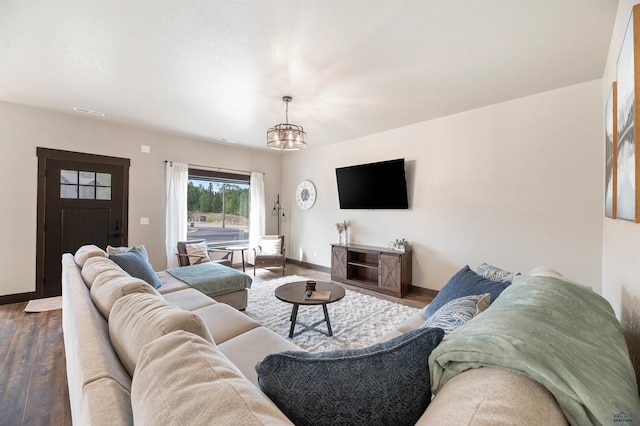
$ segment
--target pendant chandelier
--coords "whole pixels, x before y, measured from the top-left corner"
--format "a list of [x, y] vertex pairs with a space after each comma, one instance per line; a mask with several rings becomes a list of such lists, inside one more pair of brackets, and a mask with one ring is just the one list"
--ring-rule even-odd
[[292, 96], [283, 96], [282, 100], [285, 102], [286, 108], [286, 119], [284, 124], [282, 123], [275, 126], [267, 130], [267, 147], [274, 149], [287, 151], [294, 150], [301, 150], [306, 147], [305, 136], [306, 134], [301, 126], [288, 123], [288, 105], [292, 100]]

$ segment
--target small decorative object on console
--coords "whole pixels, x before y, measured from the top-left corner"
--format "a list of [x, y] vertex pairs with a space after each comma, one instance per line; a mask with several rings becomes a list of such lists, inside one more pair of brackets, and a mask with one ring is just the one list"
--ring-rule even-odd
[[390, 248], [397, 251], [404, 252], [406, 251], [408, 245], [408, 241], [404, 238], [400, 239], [396, 239], [395, 241], [391, 241], [389, 244], [389, 248]]

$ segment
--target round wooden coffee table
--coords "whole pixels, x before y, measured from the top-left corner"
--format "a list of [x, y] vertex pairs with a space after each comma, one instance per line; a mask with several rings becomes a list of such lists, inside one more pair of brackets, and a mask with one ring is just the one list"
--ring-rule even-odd
[[306, 287], [306, 281], [298, 281], [278, 286], [275, 291], [275, 296], [284, 302], [293, 304], [292, 312], [290, 317], [291, 325], [289, 334], [289, 338], [293, 338], [297, 317], [298, 309], [300, 305], [322, 305], [324, 314], [324, 320], [315, 323], [309, 326], [299, 323], [305, 327], [301, 332], [311, 329], [315, 329], [315, 327], [323, 322], [327, 323], [328, 337], [333, 335], [327, 308], [327, 304], [339, 301], [345, 296], [345, 289], [339, 285], [327, 282], [322, 282], [316, 281], [316, 291], [331, 291], [329, 300], [311, 300], [305, 299]]

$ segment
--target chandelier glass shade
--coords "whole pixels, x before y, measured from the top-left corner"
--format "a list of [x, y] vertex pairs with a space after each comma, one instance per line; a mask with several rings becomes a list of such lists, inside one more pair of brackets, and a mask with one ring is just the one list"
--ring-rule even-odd
[[293, 98], [289, 96], [285, 96], [282, 98], [286, 105], [286, 118], [285, 123], [281, 123], [267, 130], [267, 146], [272, 149], [288, 151], [293, 150], [303, 150], [306, 146], [305, 137], [306, 133], [304, 131], [302, 126], [288, 123], [288, 104]]

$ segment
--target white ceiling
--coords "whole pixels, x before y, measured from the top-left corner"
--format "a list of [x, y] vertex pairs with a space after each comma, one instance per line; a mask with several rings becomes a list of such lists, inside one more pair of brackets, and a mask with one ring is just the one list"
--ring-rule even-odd
[[334, 143], [523, 96], [601, 78], [614, 23], [618, 0], [108, 0], [0, 0], [0, 100], [78, 114], [71, 109], [75, 106], [105, 112], [108, 119], [214, 142], [224, 138], [236, 144], [266, 149], [266, 129], [284, 121], [283, 95], [293, 95], [288, 121], [305, 127], [309, 147]]

